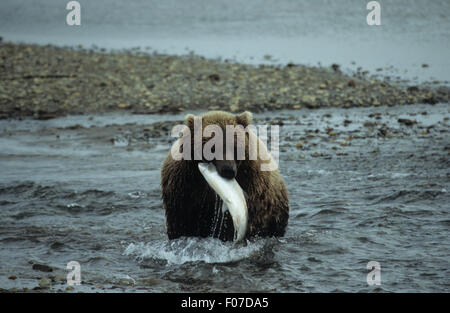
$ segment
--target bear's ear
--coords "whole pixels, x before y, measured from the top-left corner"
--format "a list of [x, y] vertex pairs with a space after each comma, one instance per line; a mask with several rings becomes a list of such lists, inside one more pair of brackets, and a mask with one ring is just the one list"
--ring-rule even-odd
[[192, 114], [187, 114], [185, 118], [185, 122], [184, 120], [185, 125], [189, 127], [192, 131], [194, 128], [194, 122], [195, 116]]
[[253, 117], [251, 112], [247, 111], [244, 112], [236, 116], [236, 121], [238, 125], [243, 125], [241, 126], [246, 127], [250, 124], [251, 124]]

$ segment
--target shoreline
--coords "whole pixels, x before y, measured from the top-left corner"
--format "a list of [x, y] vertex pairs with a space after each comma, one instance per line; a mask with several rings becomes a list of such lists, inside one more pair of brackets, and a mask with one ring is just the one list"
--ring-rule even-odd
[[155, 53], [149, 54], [133, 50], [107, 52], [101, 49], [97, 51], [74, 48], [0, 42], [0, 119], [28, 117], [46, 119], [73, 114], [87, 114], [123, 111], [140, 114], [175, 113], [201, 109], [240, 112], [246, 110], [254, 112], [273, 111], [286, 109], [293, 110], [305, 108], [390, 106], [423, 103], [433, 104], [450, 102], [450, 87], [425, 82], [417, 85], [408, 85], [372, 77], [368, 72], [357, 71], [351, 75], [341, 72], [339, 64], [334, 64], [330, 67], [320, 67], [289, 63], [285, 65], [253, 65], [210, 59], [195, 55], [175, 56]]

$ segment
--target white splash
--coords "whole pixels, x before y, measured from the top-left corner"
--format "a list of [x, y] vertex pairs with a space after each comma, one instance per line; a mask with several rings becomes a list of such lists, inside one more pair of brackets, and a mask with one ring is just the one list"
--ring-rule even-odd
[[242, 260], [250, 257], [264, 248], [264, 240], [260, 240], [250, 243], [246, 246], [238, 247], [233, 247], [233, 242], [224, 242], [215, 238], [197, 238], [193, 237], [189, 238], [185, 237], [170, 241], [164, 240], [158, 240], [146, 243], [142, 242], [138, 243], [130, 243], [123, 253], [128, 256], [134, 256], [140, 261], [148, 259], [153, 259], [167, 261], [168, 264], [183, 264], [189, 262], [222, 263], [234, 262]]

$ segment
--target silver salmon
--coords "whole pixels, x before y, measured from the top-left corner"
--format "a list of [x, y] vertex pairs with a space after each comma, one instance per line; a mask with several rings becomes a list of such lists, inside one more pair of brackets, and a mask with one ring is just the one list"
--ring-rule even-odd
[[243, 240], [247, 231], [248, 217], [248, 211], [244, 193], [242, 189], [235, 179], [227, 179], [220, 176], [214, 164], [210, 163], [199, 163], [198, 167], [201, 173], [209, 185], [219, 196], [223, 200], [231, 215], [233, 222], [235, 232], [234, 233], [234, 242], [237, 243]]

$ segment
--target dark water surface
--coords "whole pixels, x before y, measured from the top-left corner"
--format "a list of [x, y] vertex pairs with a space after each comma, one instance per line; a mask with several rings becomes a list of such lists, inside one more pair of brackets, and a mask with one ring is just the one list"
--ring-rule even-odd
[[[449, 105], [442, 104], [372, 108], [304, 110], [256, 115], [257, 123], [281, 123], [280, 168], [290, 193], [291, 209], [286, 237], [278, 239], [259, 239], [245, 247], [235, 248], [216, 239], [183, 238], [169, 242], [165, 234], [165, 220], [160, 197], [160, 167], [170, 145], [169, 127], [155, 122], [183, 119], [182, 115], [119, 115], [73, 116], [49, 120], [0, 121], [0, 287], [7, 289], [35, 288], [42, 277], [53, 279], [51, 290], [65, 290], [66, 284], [54, 276], [66, 276], [66, 264], [70, 261], [80, 262], [82, 283], [74, 291], [151, 291], [162, 292], [185, 291], [260, 291], [297, 292], [365, 291], [412, 292], [449, 291], [450, 231], [450, 166]], [[381, 286], [367, 286], [368, 261], [378, 261], [381, 266]], [[55, 269], [50, 273], [31, 269], [34, 263], [45, 264]], [[398, 122], [399, 117], [417, 121], [410, 126]]]

